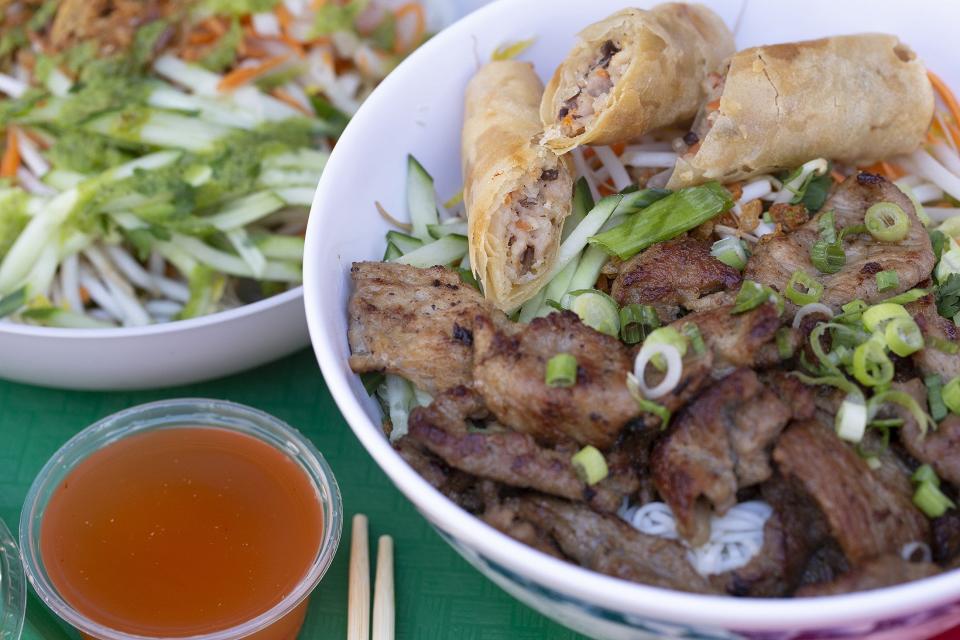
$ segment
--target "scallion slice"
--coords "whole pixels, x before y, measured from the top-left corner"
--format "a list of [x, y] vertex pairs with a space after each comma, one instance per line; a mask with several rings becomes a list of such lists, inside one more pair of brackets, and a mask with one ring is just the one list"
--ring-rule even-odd
[[583, 323], [597, 331], [615, 337], [619, 336], [620, 329], [620, 318], [618, 305], [609, 295], [594, 289], [582, 289], [565, 294], [561, 302], [561, 306], [577, 314]]
[[861, 396], [849, 393], [842, 403], [835, 419], [835, 426], [837, 435], [844, 440], [857, 443], [861, 441], [866, 431], [867, 419], [867, 407]]
[[933, 374], [925, 378], [924, 381], [927, 391], [928, 403], [931, 416], [935, 422], [939, 422], [947, 416], [948, 410], [943, 401], [942, 394], [943, 385], [939, 375]]
[[927, 346], [942, 352], [953, 355], [960, 352], [960, 344], [952, 341], [934, 336], [928, 336], [926, 339]]
[[960, 375], [949, 381], [942, 389], [942, 396], [943, 402], [952, 413], [960, 415]]
[[883, 292], [899, 287], [899, 277], [896, 271], [891, 270], [887, 270], [876, 273], [876, 282], [878, 291]]
[[738, 238], [730, 236], [722, 239], [714, 243], [711, 250], [711, 255], [720, 261], [729, 266], [742, 271], [747, 263], [747, 257], [745, 249]]
[[927, 430], [932, 428], [935, 429], [937, 425], [912, 396], [902, 391], [889, 389], [875, 394], [868, 402], [868, 415], [871, 417], [876, 416], [880, 408], [886, 403], [890, 402], [898, 404], [908, 410], [913, 418], [916, 422], [922, 434], [926, 434]]
[[886, 384], [892, 381], [894, 373], [894, 365], [885, 352], [882, 344], [874, 340], [868, 340], [855, 349], [853, 355], [853, 375], [863, 385], [873, 387]]
[[[683, 366], [682, 357], [678, 348], [670, 344], [651, 344], [648, 339], [641, 348], [635, 359], [633, 373], [628, 373], [627, 382], [628, 390], [632, 385], [642, 397], [649, 399], [656, 399], [670, 393], [678, 384], [682, 375]], [[654, 387], [648, 387], [645, 380], [646, 367], [651, 361], [658, 356], [663, 358], [666, 364], [666, 370], [660, 383]]]
[[571, 461], [580, 478], [588, 485], [593, 485], [601, 481], [607, 477], [609, 473], [607, 464], [601, 452], [592, 445], [587, 445], [572, 457]]
[[730, 313], [735, 314], [740, 314], [754, 309], [767, 302], [775, 302], [778, 306], [778, 312], [782, 306], [782, 302], [777, 293], [770, 288], [766, 286], [750, 280], [744, 280], [734, 302], [734, 306]]
[[706, 345], [698, 325], [692, 322], [685, 322], [681, 328], [682, 332], [689, 340], [695, 354], [700, 355], [704, 354], [706, 350]]
[[884, 331], [884, 338], [889, 349], [898, 356], [906, 357], [922, 349], [924, 345], [924, 338], [916, 322], [911, 318], [895, 318], [886, 323]]
[[792, 357], [794, 353], [794, 347], [792, 339], [792, 333], [790, 329], [786, 327], [782, 327], [776, 331], [776, 342], [779, 356], [781, 360], [786, 360]]
[[660, 326], [659, 316], [653, 306], [631, 303], [620, 309], [620, 323], [621, 339], [628, 344], [636, 344], [645, 339], [652, 331]]
[[783, 294], [791, 301], [798, 306], [819, 302], [823, 294], [824, 289], [824, 285], [802, 270], [797, 270], [792, 275]]
[[664, 406], [651, 400], [644, 398], [642, 393], [637, 383], [636, 377], [629, 373], [627, 380], [627, 386], [628, 390], [642, 412], [650, 413], [658, 417], [661, 421], [660, 430], [666, 429], [672, 416], [672, 412]]
[[[688, 348], [688, 338], [672, 327], [668, 326], [656, 329], [650, 333], [644, 342], [644, 347], [658, 345], [669, 345], [675, 348], [678, 352], [681, 358], [686, 355]], [[665, 371], [667, 367], [667, 363], [662, 357], [654, 356], [651, 360], [652, 364], [660, 371]]]
[[902, 208], [897, 204], [889, 202], [880, 202], [871, 206], [866, 212], [865, 219], [867, 230], [875, 239], [885, 242], [896, 242], [904, 239], [907, 235], [910, 223], [909, 218]]
[[925, 289], [917, 289], [915, 288], [882, 301], [888, 303], [905, 305], [918, 300], [928, 295], [929, 291]]
[[922, 482], [917, 488], [913, 497], [913, 503], [926, 515], [931, 518], [935, 518], [941, 516], [950, 508], [955, 508], [955, 504], [935, 485], [929, 482]]
[[940, 480], [932, 467], [928, 464], [923, 464], [917, 468], [911, 476], [911, 481], [917, 484], [928, 482], [938, 487], [940, 486]]
[[904, 318], [911, 319], [910, 315], [902, 305], [891, 303], [883, 303], [869, 307], [862, 314], [862, 320], [863, 324], [867, 330], [872, 332], [881, 329], [886, 322], [898, 318]]
[[841, 270], [846, 263], [846, 255], [842, 245], [838, 242], [829, 243], [823, 240], [819, 240], [811, 246], [810, 253], [811, 261], [816, 268], [822, 273], [831, 274], [836, 273]]
[[549, 359], [546, 366], [545, 379], [546, 386], [555, 387], [570, 387], [576, 385], [577, 373], [577, 362], [575, 357], [568, 353], [559, 353]]

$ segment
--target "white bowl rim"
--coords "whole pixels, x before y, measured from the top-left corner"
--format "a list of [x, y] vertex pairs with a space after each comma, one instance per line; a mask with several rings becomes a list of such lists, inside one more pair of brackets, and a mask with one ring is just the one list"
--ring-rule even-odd
[[321, 316], [322, 299], [311, 284], [314, 272], [320, 280], [322, 256], [318, 250], [323, 224], [334, 217], [320, 215], [318, 203], [335, 202], [333, 194], [342, 182], [340, 160], [369, 115], [388, 109], [392, 93], [402, 91], [407, 78], [418, 74], [432, 56], [441, 55], [448, 44], [469, 36], [474, 23], [493, 20], [498, 13], [508, 17], [512, 8], [528, 0], [499, 0], [479, 9], [438, 34], [403, 61], [367, 99], [350, 122], [331, 155], [318, 186], [308, 224], [304, 264], [304, 301], [311, 339], [324, 379], [340, 411], [361, 443], [385, 473], [429, 520], [435, 522], [460, 542], [530, 580], [595, 605], [618, 612], [647, 615], [666, 621], [699, 626], [714, 626], [745, 631], [756, 630], [816, 629], [834, 626], [849, 626], [924, 612], [960, 600], [960, 571], [954, 570], [936, 576], [882, 589], [826, 597], [770, 599], [694, 594], [626, 581], [600, 574], [545, 554], [505, 535], [454, 504], [412, 469], [389, 444], [379, 427], [370, 420], [348, 383], [353, 374], [332, 346], [347, 339], [345, 335], [331, 335]]
[[132, 327], [92, 328], [70, 328], [48, 327], [11, 322], [0, 322], [0, 334], [37, 338], [63, 340], [120, 339], [162, 336], [238, 320], [296, 300], [304, 295], [302, 285], [257, 301], [229, 309], [189, 319]]

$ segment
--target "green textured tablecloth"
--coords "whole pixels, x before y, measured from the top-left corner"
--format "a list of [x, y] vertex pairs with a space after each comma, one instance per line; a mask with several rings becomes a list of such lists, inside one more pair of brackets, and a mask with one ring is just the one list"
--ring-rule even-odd
[[[513, 599], [473, 569], [444, 542], [390, 482], [357, 441], [340, 414], [324, 384], [311, 351], [305, 351], [250, 372], [202, 384], [154, 391], [97, 393], [54, 390], [0, 381], [0, 515], [15, 532], [26, 490], [42, 465], [67, 439], [86, 426], [111, 413], [141, 403], [173, 397], [206, 397], [230, 400], [259, 408], [281, 418], [311, 438], [332, 466], [342, 492], [347, 523], [356, 511], [369, 515], [371, 542], [384, 532], [393, 535], [396, 545], [397, 637], [410, 639], [509, 640], [571, 639], [581, 637], [557, 625]], [[349, 523], [344, 528], [340, 549], [330, 570], [313, 596], [301, 639], [345, 638], [349, 539]]]

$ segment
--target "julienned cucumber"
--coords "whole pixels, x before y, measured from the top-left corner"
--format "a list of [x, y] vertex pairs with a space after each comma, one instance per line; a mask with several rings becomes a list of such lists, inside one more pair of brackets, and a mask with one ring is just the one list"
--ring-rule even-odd
[[394, 260], [393, 261], [422, 268], [426, 268], [437, 265], [446, 265], [459, 260], [467, 253], [468, 245], [466, 237], [457, 235], [449, 235], [421, 247]]
[[396, 231], [389, 231], [386, 235], [387, 241], [395, 246], [401, 253], [405, 254], [421, 247], [425, 244], [421, 239]]
[[413, 228], [413, 235], [428, 243], [433, 239], [429, 231], [429, 225], [436, 225], [440, 222], [436, 204], [436, 196], [432, 177], [412, 155], [408, 155], [407, 192], [407, 202]]
[[466, 220], [454, 220], [439, 224], [434, 224], [428, 225], [428, 230], [432, 237], [438, 239], [447, 235], [460, 235], [467, 236], [468, 232], [468, 226]]

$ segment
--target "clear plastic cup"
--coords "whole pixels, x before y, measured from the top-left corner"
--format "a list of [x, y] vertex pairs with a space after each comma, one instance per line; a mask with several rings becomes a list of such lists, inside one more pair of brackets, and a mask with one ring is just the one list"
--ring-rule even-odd
[[205, 399], [176, 399], [140, 405], [105, 418], [80, 432], [63, 446], [43, 467], [30, 488], [21, 514], [19, 536], [24, 569], [29, 582], [52, 611], [87, 637], [99, 640], [146, 640], [152, 637], [136, 635], [112, 629], [85, 616], [61, 597], [45, 570], [40, 550], [40, 531], [45, 509], [54, 491], [75, 466], [88, 456], [108, 445], [133, 435], [153, 430], [183, 427], [219, 427], [252, 436], [289, 456], [307, 475], [316, 489], [323, 515], [322, 538], [314, 560], [299, 584], [274, 607], [250, 620], [226, 629], [187, 637], [191, 640], [293, 640], [302, 626], [309, 596], [329, 567], [337, 550], [342, 528], [342, 503], [338, 486], [329, 466], [311, 442], [290, 426], [264, 412], [230, 402]]
[[4, 522], [0, 519], [0, 639], [5, 640], [9, 638], [16, 640], [20, 637], [25, 619], [27, 588], [20, 557], [15, 540]]

